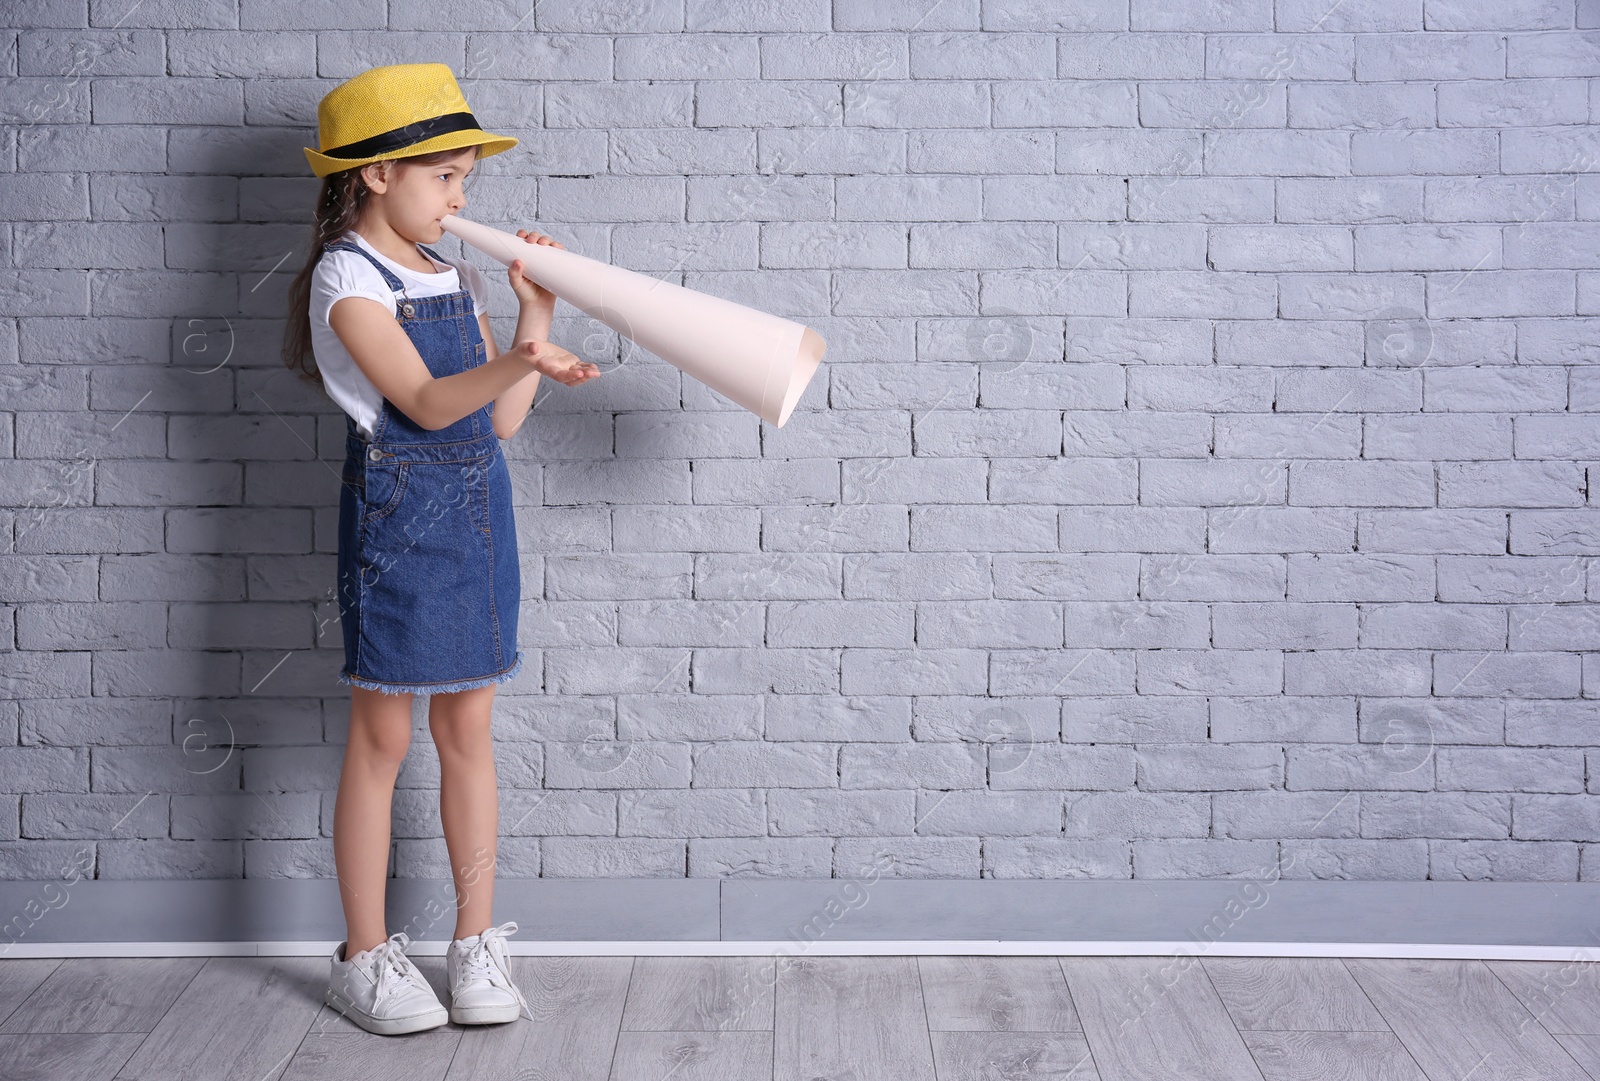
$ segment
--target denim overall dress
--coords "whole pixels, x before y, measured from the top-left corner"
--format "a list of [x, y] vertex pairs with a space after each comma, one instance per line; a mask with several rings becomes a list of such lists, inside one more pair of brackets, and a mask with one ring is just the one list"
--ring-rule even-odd
[[[510, 478], [500, 442], [491, 425], [493, 401], [441, 430], [421, 428], [385, 398], [369, 441], [348, 414], [338, 530], [338, 598], [345, 653], [340, 682], [390, 693], [445, 693], [511, 680], [525, 660], [517, 639], [520, 574]], [[483, 364], [487, 355], [469, 290], [413, 299], [393, 273], [356, 244], [338, 239], [321, 249], [353, 251], [371, 261], [396, 295], [397, 318], [434, 378], [444, 378]], [[417, 247], [442, 264], [430, 249]]]

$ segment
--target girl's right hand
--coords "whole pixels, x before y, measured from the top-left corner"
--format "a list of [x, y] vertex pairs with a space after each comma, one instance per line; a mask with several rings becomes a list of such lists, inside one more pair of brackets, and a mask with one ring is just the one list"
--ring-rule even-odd
[[515, 346], [512, 351], [524, 360], [532, 370], [551, 377], [567, 386], [574, 386], [601, 375], [600, 369], [592, 362], [584, 361], [568, 351], [547, 341], [529, 340]]

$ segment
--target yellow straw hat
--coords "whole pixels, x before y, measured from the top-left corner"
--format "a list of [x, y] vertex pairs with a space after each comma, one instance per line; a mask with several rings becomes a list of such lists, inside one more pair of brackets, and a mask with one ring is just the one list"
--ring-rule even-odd
[[324, 95], [318, 108], [320, 150], [303, 148], [314, 173], [319, 177], [381, 160], [481, 145], [480, 159], [514, 147], [518, 139], [483, 131], [468, 105], [450, 68], [442, 62], [378, 66], [348, 79]]

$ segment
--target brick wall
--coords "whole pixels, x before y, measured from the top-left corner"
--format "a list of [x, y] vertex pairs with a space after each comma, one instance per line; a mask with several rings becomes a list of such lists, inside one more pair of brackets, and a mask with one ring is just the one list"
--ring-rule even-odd
[[[348, 709], [332, 584], [344, 415], [285, 371], [276, 355], [288, 280], [304, 261], [317, 101], [335, 83], [377, 63], [448, 62], [485, 125], [523, 142], [480, 166], [465, 217], [551, 233], [576, 251], [807, 322], [830, 341], [824, 367], [784, 429], [770, 427], [562, 305], [553, 338], [613, 369], [582, 392], [552, 386], [508, 450], [518, 494], [527, 668], [496, 697], [505, 877], [845, 876], [883, 852], [906, 877], [1600, 879], [1600, 423], [1600, 3], [1593, 0], [888, 0], [500, 2], [188, 0], [38, 0], [0, 10], [0, 539], [0, 878], [44, 880], [80, 863], [102, 878], [332, 877], [331, 817]], [[437, 769], [422, 702], [395, 802], [395, 873], [446, 877]], [[515, 306], [499, 268], [476, 256], [496, 287], [494, 328], [507, 344]]]

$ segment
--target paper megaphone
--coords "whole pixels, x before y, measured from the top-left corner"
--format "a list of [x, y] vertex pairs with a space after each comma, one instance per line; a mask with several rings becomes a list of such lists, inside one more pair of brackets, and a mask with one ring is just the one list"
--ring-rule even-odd
[[524, 276], [768, 422], [781, 428], [819, 365], [827, 344], [814, 330], [784, 318], [567, 251], [525, 241], [521, 237], [450, 214], [440, 219], [444, 229], [508, 267], [516, 258], [524, 261]]

